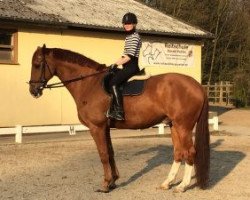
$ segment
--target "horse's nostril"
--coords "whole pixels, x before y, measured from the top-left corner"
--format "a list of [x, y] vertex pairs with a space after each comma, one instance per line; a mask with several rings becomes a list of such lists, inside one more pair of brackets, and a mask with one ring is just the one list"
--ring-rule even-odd
[[42, 94], [42, 89], [32, 86], [30, 86], [29, 90], [31, 95], [36, 98], [40, 97]]

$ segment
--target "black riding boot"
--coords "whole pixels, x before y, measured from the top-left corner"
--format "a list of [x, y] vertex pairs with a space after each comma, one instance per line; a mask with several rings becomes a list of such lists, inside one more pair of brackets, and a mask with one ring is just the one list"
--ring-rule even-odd
[[123, 99], [122, 95], [116, 85], [115, 85], [111, 87], [112, 99], [109, 111], [108, 112], [108, 116], [109, 118], [113, 118], [117, 120], [124, 120], [124, 113], [122, 101]]

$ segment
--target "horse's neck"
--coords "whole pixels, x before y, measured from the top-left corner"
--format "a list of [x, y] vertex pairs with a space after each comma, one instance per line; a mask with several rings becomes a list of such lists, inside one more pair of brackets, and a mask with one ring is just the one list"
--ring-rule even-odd
[[65, 85], [75, 100], [77, 102], [79, 97], [80, 99], [81, 94], [87, 94], [87, 90], [91, 87], [92, 83], [95, 82], [97, 77], [92, 76], [94, 77], [84, 78], [84, 77], [99, 72], [94, 68], [80, 66], [77, 64], [65, 62], [57, 61], [56, 68], [56, 72], [57, 76], [62, 82], [65, 81], [77, 78], [83, 77], [83, 79], [78, 81], [75, 81], [71, 83]]
[[[101, 65], [93, 60], [82, 55], [68, 50], [58, 49], [50, 49], [48, 56], [50, 58], [50, 62], [49, 65], [54, 66], [56, 71], [56, 74], [61, 81], [65, 81], [73, 79], [78, 78], [81, 76], [87, 76], [93, 74], [94, 74], [105, 69], [105, 66]], [[85, 78], [81, 81], [72, 82], [72, 83], [66, 85], [67, 88], [70, 92], [74, 98], [74, 99], [79, 98], [79, 94], [76, 93], [80, 92], [82, 96], [82, 94], [85, 90], [87, 94], [88, 88], [92, 87], [91, 86], [91, 84], [95, 82], [97, 77], [93, 78]], [[77, 91], [80, 87], [81, 90]]]
[[63, 81], [73, 79], [81, 76], [85, 76], [91, 74], [96, 73], [96, 70], [94, 69], [89, 68], [85, 67], [82, 67], [77, 64], [64, 62], [57, 62], [56, 67], [56, 74], [61, 81]]

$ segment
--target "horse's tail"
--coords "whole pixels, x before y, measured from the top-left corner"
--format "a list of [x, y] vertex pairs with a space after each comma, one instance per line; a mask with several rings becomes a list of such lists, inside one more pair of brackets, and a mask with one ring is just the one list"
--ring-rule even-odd
[[208, 123], [208, 112], [209, 108], [207, 95], [205, 94], [203, 106], [201, 113], [197, 122], [195, 134], [195, 147], [196, 153], [194, 161], [194, 165], [196, 174], [197, 183], [200, 188], [205, 189], [205, 188], [208, 184], [209, 179], [210, 161], [210, 139]]

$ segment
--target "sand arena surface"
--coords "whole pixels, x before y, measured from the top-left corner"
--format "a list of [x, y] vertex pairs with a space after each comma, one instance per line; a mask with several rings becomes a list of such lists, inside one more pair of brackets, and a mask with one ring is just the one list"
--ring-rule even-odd
[[[206, 190], [201, 190], [195, 186], [193, 178], [190, 187], [185, 193], [173, 193], [173, 189], [166, 191], [156, 189], [165, 179], [170, 169], [172, 162], [172, 157], [173, 148], [171, 139], [168, 135], [161, 137], [156, 135], [157, 129], [149, 129], [141, 131], [121, 130], [112, 130], [111, 135], [112, 135], [116, 161], [121, 177], [117, 182], [118, 188], [107, 194], [96, 193], [95, 190], [98, 189], [103, 178], [103, 172], [101, 163], [94, 143], [89, 133], [78, 133], [74, 136], [70, 136], [66, 133], [54, 134], [24, 136], [24, 144], [14, 144], [14, 137], [0, 137], [0, 200], [11, 199], [43, 200], [47, 199], [51, 200], [58, 199], [73, 200], [106, 199], [113, 200], [122, 199], [126, 200], [135, 199], [178, 199], [183, 200], [198, 199], [214, 199], [246, 200], [250, 199], [250, 186], [249, 188], [250, 173], [250, 111], [231, 110], [219, 113], [220, 129], [221, 133], [212, 134], [211, 139], [211, 162], [210, 187]], [[180, 183], [184, 169], [182, 165], [176, 183]], [[170, 132], [167, 127], [165, 132]]]

